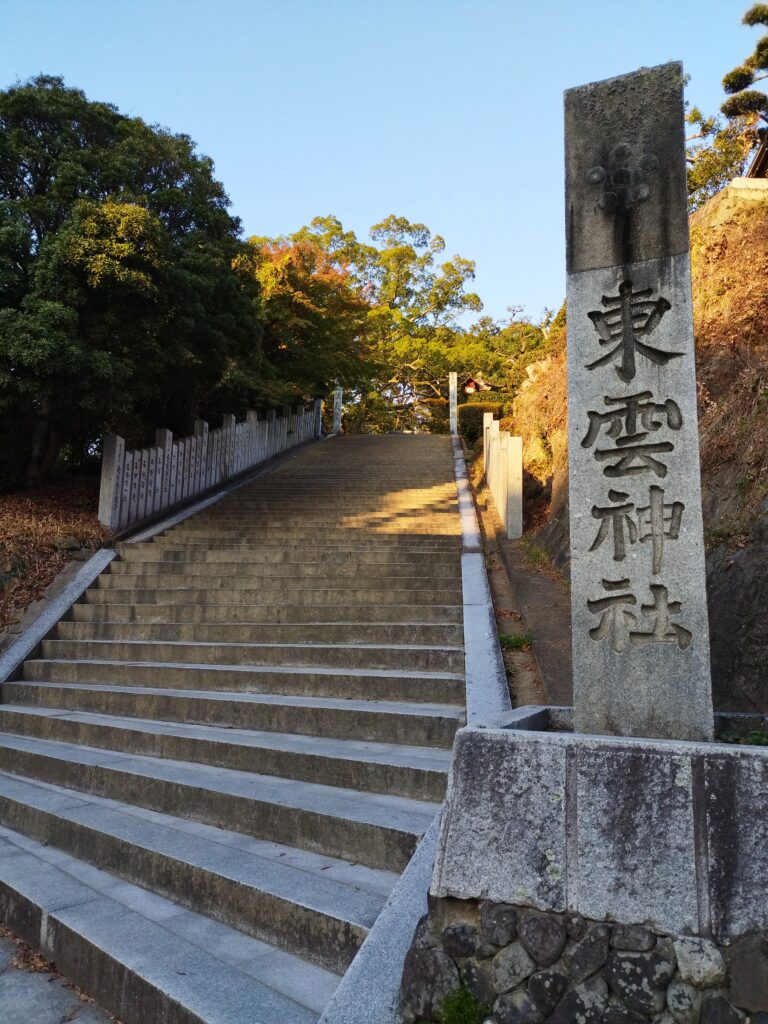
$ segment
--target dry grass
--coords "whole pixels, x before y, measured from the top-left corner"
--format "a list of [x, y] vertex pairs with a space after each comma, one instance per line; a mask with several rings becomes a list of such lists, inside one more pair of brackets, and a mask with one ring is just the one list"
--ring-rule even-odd
[[70, 551], [83, 548], [96, 551], [106, 535], [97, 520], [98, 482], [94, 480], [70, 480], [34, 490], [0, 496], [0, 628], [17, 620], [26, 607], [43, 596], [46, 588], [71, 558]]

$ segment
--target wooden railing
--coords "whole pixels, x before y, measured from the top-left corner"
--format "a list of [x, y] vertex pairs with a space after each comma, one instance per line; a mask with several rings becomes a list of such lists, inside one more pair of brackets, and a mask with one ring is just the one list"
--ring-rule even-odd
[[499, 420], [494, 420], [492, 412], [485, 412], [483, 418], [483, 460], [485, 477], [493, 498], [496, 509], [505, 529], [507, 538], [514, 539], [522, 537], [523, 527], [523, 481], [522, 438], [513, 436], [506, 431], [499, 431]]
[[237, 423], [234, 415], [226, 415], [220, 428], [210, 430], [208, 423], [202, 420], [195, 421], [193, 435], [175, 440], [170, 429], [157, 430], [154, 447], [126, 452], [124, 438], [112, 435], [104, 439], [99, 510], [99, 522], [111, 532], [122, 530], [203, 493], [287, 450], [322, 435], [322, 400], [318, 398], [310, 408], [285, 409], [280, 417], [273, 410], [262, 417], [250, 410], [244, 422]]

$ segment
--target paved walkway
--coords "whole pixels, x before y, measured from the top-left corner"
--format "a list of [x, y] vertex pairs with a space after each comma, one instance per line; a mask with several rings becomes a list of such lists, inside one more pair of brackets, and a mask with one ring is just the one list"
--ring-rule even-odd
[[98, 1008], [81, 1000], [75, 991], [60, 977], [52, 973], [20, 969], [12, 964], [19, 949], [10, 938], [0, 936], [0, 1020], [5, 1024], [108, 1024], [111, 1019]]

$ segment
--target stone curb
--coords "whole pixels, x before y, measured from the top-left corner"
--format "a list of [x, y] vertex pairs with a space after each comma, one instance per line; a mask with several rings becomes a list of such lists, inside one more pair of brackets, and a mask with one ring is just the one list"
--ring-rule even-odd
[[52, 600], [39, 616], [6, 650], [0, 657], [0, 684], [12, 678], [27, 658], [31, 657], [36, 648], [102, 572], [117, 555], [113, 549], [101, 549], [88, 559], [70, 583]]
[[511, 709], [511, 703], [486, 570], [483, 543], [466, 466], [459, 438], [453, 436], [452, 441], [462, 538], [462, 573], [467, 721], [468, 725], [483, 726]]
[[427, 895], [436, 848], [440, 815], [438, 814], [425, 834], [401, 877], [319, 1021], [322, 1024], [401, 1024], [400, 987], [404, 960], [410, 946], [417, 923], [427, 911]]

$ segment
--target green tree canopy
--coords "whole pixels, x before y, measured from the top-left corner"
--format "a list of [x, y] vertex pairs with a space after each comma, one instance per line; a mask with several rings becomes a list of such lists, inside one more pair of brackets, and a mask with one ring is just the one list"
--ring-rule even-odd
[[[742, 174], [755, 156], [758, 148], [766, 145], [766, 126], [768, 122], [768, 96], [764, 91], [751, 88], [755, 83], [768, 78], [768, 34], [764, 34], [757, 42], [752, 53], [742, 63], [724, 76], [722, 83], [728, 97], [721, 105], [722, 117], [706, 117], [695, 107], [688, 113], [687, 120], [697, 130], [689, 138], [689, 156], [688, 188], [691, 208], [696, 209], [727, 184], [733, 178]], [[743, 17], [743, 23], [748, 26], [768, 26], [768, 4], [759, 3], [752, 6]]]
[[209, 159], [196, 154], [192, 139], [120, 114], [111, 104], [89, 101], [80, 90], [68, 88], [60, 78], [41, 76], [0, 92], [0, 429], [21, 439], [12, 450], [0, 450], [0, 477], [13, 478], [23, 470], [29, 483], [37, 482], [53, 465], [64, 447], [76, 454], [112, 428], [135, 438], [157, 424], [185, 430], [193, 414], [230, 405], [259, 356], [258, 284], [232, 264], [243, 249], [239, 222], [228, 213], [229, 201]]

